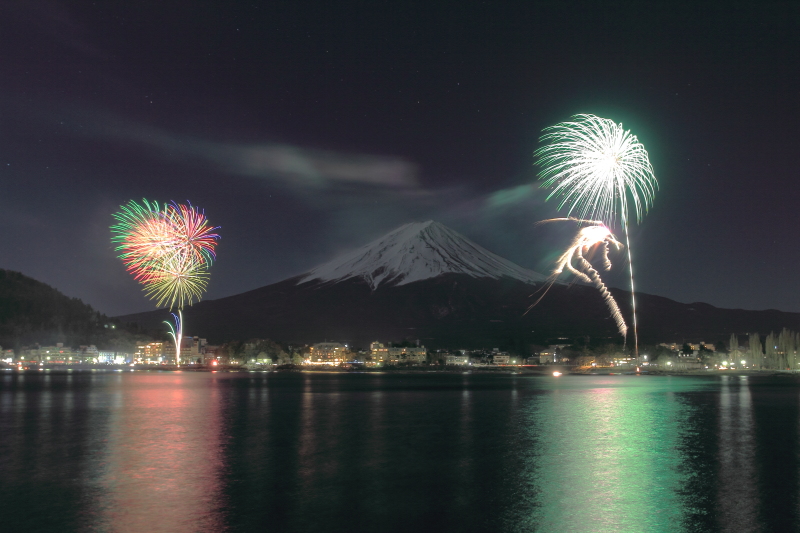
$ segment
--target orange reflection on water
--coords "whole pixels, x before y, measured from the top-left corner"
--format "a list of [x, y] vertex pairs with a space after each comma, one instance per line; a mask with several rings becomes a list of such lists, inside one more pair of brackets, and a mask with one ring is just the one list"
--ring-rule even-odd
[[106, 453], [108, 460], [104, 474], [99, 481], [100, 493], [108, 495], [109, 501], [97, 502], [100, 510], [96, 526], [98, 530], [119, 532], [194, 531], [223, 531], [223, 502], [220, 477], [224, 465], [221, 444], [221, 419], [218, 383], [213, 374], [200, 376], [176, 371], [175, 373], [139, 374], [130, 377], [123, 404], [114, 411]]

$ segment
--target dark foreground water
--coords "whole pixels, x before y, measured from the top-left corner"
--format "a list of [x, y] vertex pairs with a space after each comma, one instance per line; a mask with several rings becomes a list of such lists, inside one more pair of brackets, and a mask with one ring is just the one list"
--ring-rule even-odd
[[694, 377], [465, 375], [451, 374], [369, 374], [79, 373], [0, 374], [0, 527], [4, 531], [110, 531], [131, 532], [272, 531], [421, 532], [434, 531], [549, 532], [796, 531], [800, 528], [799, 452], [800, 390], [792, 378]]

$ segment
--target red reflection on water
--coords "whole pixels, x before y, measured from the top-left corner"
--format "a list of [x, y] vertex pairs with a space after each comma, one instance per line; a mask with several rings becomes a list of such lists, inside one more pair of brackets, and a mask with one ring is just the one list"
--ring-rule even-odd
[[101, 492], [110, 498], [101, 508], [98, 527], [102, 530], [123, 532], [184, 531], [223, 531], [220, 475], [224, 466], [221, 449], [221, 419], [218, 384], [214, 376], [183, 373], [138, 374], [127, 376], [121, 406], [114, 411], [107, 451], [109, 459], [107, 471], [100, 481]]

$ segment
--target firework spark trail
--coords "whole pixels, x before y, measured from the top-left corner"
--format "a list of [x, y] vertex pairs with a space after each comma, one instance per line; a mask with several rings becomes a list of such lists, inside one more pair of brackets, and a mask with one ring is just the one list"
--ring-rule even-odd
[[112, 242], [120, 243], [115, 250], [121, 252], [120, 258], [137, 281], [141, 282], [151, 274], [151, 265], [156, 264], [175, 246], [175, 234], [174, 229], [165, 217], [157, 203], [143, 200], [141, 205], [133, 201], [121, 207], [121, 211], [113, 215], [119, 223], [111, 227], [112, 233]]
[[212, 232], [216, 229], [210, 226], [203, 212], [191, 205], [172, 203], [161, 205], [143, 199], [141, 203], [130, 201], [113, 215], [118, 223], [112, 226], [112, 242], [118, 244], [116, 248], [127, 269], [143, 287], [145, 294], [156, 302], [159, 307], [165, 304], [171, 309], [178, 309], [178, 315], [174, 314], [175, 326], [168, 322], [176, 348], [176, 360], [179, 366], [183, 322], [182, 308], [200, 299], [207, 286], [209, 276], [208, 270], [215, 257], [215, 247], [219, 236]]
[[168, 205], [168, 215], [170, 222], [176, 229], [179, 236], [178, 246], [182, 249], [183, 253], [191, 255], [199, 262], [210, 265], [216, 257], [214, 250], [219, 235], [210, 232], [217, 228], [210, 227], [204, 214], [191, 205], [173, 204]]
[[544, 187], [554, 187], [547, 199], [555, 197], [560, 199], [558, 209], [568, 206], [568, 216], [574, 212], [581, 218], [599, 219], [612, 226], [619, 214], [625, 232], [629, 263], [635, 350], [638, 358], [638, 338], [633, 270], [629, 234], [629, 198], [639, 223], [652, 204], [658, 184], [646, 150], [636, 137], [615, 122], [588, 114], [579, 114], [574, 116], [572, 121], [560, 123], [545, 129], [541, 140], [547, 144], [536, 150], [537, 164], [544, 167], [540, 174]]
[[[545, 294], [556, 280], [566, 269], [580, 279], [597, 287], [610, 310], [621, 335], [625, 337], [628, 329], [618, 305], [600, 277], [597, 271], [585, 255], [592, 250], [600, 250], [604, 270], [608, 270], [612, 267], [609, 255], [609, 249], [611, 244], [619, 251], [623, 246], [614, 236], [605, 225], [597, 221], [589, 221], [570, 218], [568, 219], [554, 219], [543, 222], [549, 222], [559, 220], [571, 220], [580, 223], [588, 223], [592, 225], [581, 228], [569, 247], [557, 260]], [[544, 293], [531, 307], [535, 306], [544, 297]]]
[[[615, 300], [601, 279], [598, 272], [585, 257], [584, 253], [596, 245], [602, 249], [603, 265], [606, 271], [611, 269], [611, 263], [608, 255], [609, 249], [609, 244], [613, 244], [618, 251], [622, 246], [605, 226], [591, 226], [582, 229], [571, 249], [566, 252], [570, 254], [567, 264], [572, 272], [576, 272], [571, 263], [572, 259], [576, 257], [586, 275], [581, 278], [594, 284], [598, 289], [609, 308], [616, 323], [619, 331], [623, 338], [627, 335], [628, 327]], [[580, 234], [587, 230], [591, 237]]]

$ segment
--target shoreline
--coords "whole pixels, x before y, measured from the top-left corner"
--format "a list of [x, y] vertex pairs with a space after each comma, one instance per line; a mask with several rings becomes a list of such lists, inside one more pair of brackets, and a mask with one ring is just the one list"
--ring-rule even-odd
[[745, 376], [780, 376], [800, 378], [800, 374], [788, 371], [759, 369], [725, 370], [713, 369], [699, 369], [679, 371], [673, 370], [648, 370], [636, 372], [634, 368], [608, 368], [580, 369], [564, 365], [514, 366], [486, 367], [441, 367], [437, 366], [421, 367], [323, 368], [308, 368], [300, 366], [285, 366], [281, 368], [248, 368], [243, 366], [223, 365], [216, 366], [198, 365], [187, 365], [179, 367], [172, 365], [129, 365], [79, 364], [74, 365], [54, 364], [20, 366], [14, 365], [0, 366], [0, 371], [31, 373], [45, 372], [51, 373], [88, 372], [179, 372], [274, 373], [296, 372], [326, 374], [427, 374], [432, 373], [455, 374], [498, 374], [532, 376], [540, 376], [551, 375], [555, 372], [560, 372], [562, 376], [602, 376], [625, 375], [652, 376], [718, 376], [722, 375]]

